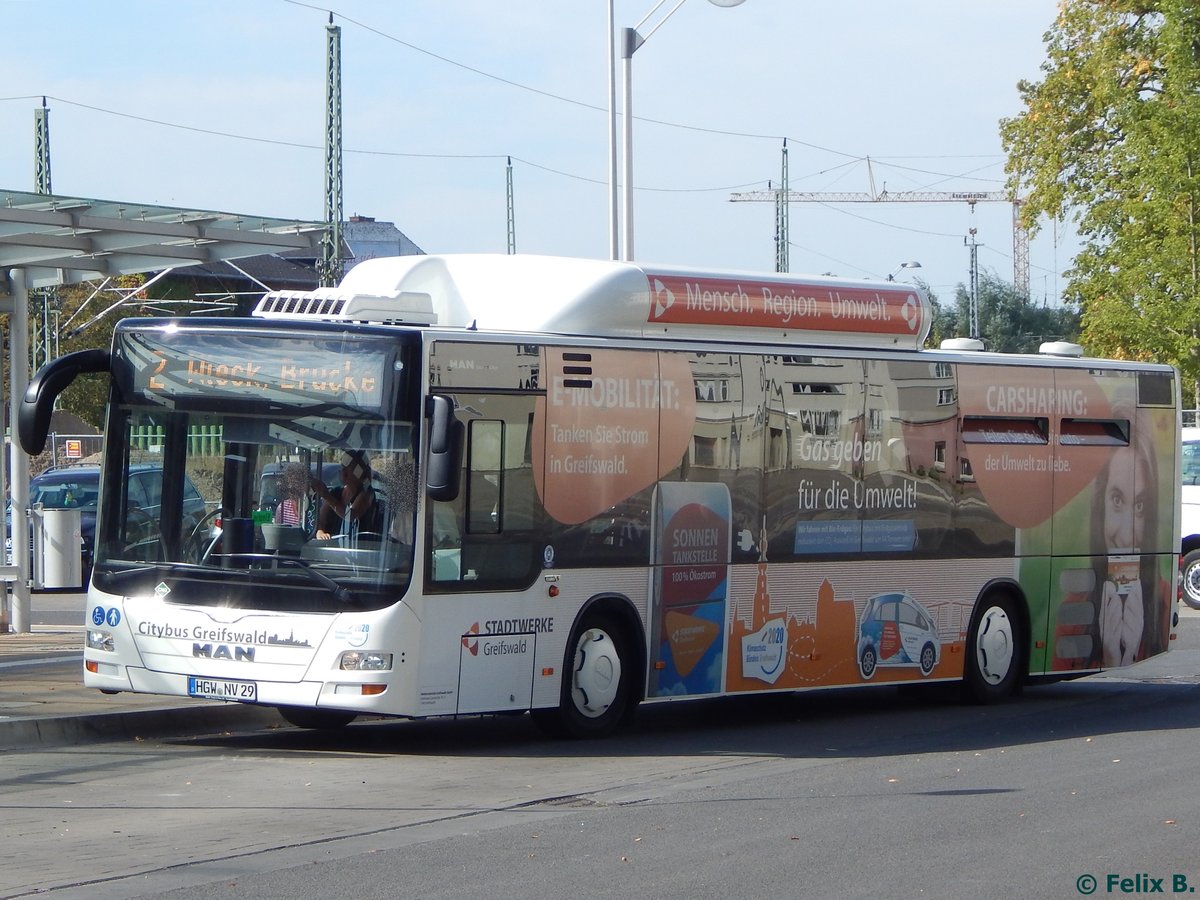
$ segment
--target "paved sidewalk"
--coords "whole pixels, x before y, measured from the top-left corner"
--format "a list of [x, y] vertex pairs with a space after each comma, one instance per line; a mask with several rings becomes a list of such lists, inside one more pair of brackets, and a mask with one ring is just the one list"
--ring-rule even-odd
[[82, 685], [82, 653], [84, 628], [80, 626], [36, 626], [28, 633], [0, 633], [0, 750], [44, 745], [253, 729], [284, 724], [275, 709], [182, 698], [126, 693], [107, 695]]

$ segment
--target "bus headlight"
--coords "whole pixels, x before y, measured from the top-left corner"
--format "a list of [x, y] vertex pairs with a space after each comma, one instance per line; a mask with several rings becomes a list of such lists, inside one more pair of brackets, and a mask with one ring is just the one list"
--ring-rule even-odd
[[348, 651], [341, 654], [339, 662], [339, 669], [349, 671], [386, 671], [392, 668], [392, 653], [376, 652]]
[[114, 639], [112, 633], [102, 631], [88, 630], [86, 634], [86, 648], [91, 649], [107, 652], [115, 652]]

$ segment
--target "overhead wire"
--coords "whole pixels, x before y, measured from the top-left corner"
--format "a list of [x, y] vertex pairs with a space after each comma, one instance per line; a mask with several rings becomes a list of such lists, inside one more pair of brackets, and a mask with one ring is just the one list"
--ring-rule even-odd
[[[412, 51], [484, 78], [530, 93], [582, 108], [607, 113], [606, 107], [573, 98], [498, 75], [416, 45], [373, 25], [329, 8], [300, 0], [282, 0], [290, 5], [326, 14]], [[187, 125], [45, 95], [58, 102], [128, 119], [207, 135], [307, 150], [324, 151], [323, 145], [240, 134], [214, 129]], [[869, 158], [862, 154], [855, 154], [809, 142], [793, 136], [707, 127], [635, 115], [636, 121], [668, 127], [710, 134], [759, 140], [787, 141], [792, 144], [846, 158], [844, 165], [852, 165]], [[529, 166], [566, 178], [596, 184], [607, 184], [607, 180], [567, 172], [507, 153], [483, 154], [443, 154], [349, 148], [343, 148], [344, 153], [400, 158], [433, 159], [499, 159], [511, 157]], [[733, 190], [747, 186], [743, 184], [726, 187], [684, 188], [638, 188], [638, 190], [679, 193]], [[959, 176], [942, 173], [910, 169], [949, 180]], [[903, 170], [909, 167], [884, 162], [891, 157], [881, 157], [874, 160]], [[902, 157], [906, 159], [938, 158], [951, 159], [956, 157], [941, 155], [933, 157]], [[31, 97], [1, 99], [37, 99]]]
[[[824, 146], [790, 136], [707, 127], [635, 115], [636, 121], [695, 132], [759, 140], [787, 141], [795, 145], [841, 157], [846, 161], [813, 174], [827, 174], [840, 168], [848, 168], [869, 159], [882, 166], [934, 177], [940, 179], [921, 189], [962, 178], [1002, 183], [1003, 179], [993, 179], [975, 174], [996, 164], [987, 164], [957, 175], [904, 165], [891, 160], [910, 159], [994, 159], [993, 155], [930, 155], [883, 157], [870, 157]], [[510, 87], [581, 108], [607, 113], [607, 108], [497, 75], [408, 42], [384, 30], [339, 12], [302, 0], [282, 0], [291, 5], [328, 14], [366, 32], [443, 63]], [[304, 150], [324, 151], [323, 145], [243, 134], [174, 122], [53, 96], [45, 95], [56, 102], [144, 123], [227, 139], [239, 140]], [[412, 159], [486, 160], [510, 158], [532, 168], [565, 178], [593, 184], [607, 184], [607, 180], [573, 173], [507, 153], [454, 154], [351, 148], [342, 151], [349, 154]], [[956, 238], [961, 236], [897, 225], [821, 203], [824, 207], [870, 223], [916, 234]], [[664, 188], [638, 187], [639, 191], [666, 193], [726, 192], [763, 184], [764, 179], [744, 184], [696, 188]], [[38, 99], [40, 95], [0, 98], [0, 101]]]

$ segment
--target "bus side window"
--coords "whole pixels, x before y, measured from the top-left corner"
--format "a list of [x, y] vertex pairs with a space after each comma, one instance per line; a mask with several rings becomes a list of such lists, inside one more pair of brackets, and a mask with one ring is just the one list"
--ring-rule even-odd
[[461, 556], [462, 538], [458, 522], [459, 516], [454, 502], [433, 501], [432, 505], [431, 524], [430, 570], [432, 580], [436, 582], [457, 582], [461, 577]]
[[502, 528], [500, 512], [503, 486], [503, 452], [505, 432], [504, 422], [496, 420], [474, 420], [469, 423], [469, 445], [467, 497], [467, 531], [471, 534], [498, 534]]
[[500, 473], [489, 475], [478, 473], [472, 473], [468, 488], [468, 533], [473, 534], [495, 534], [500, 532], [500, 517], [498, 500], [500, 492], [496, 482]]
[[533, 478], [532, 449], [533, 398], [526, 396], [490, 395], [460, 398], [459, 409], [468, 409], [477, 417], [467, 420], [461, 474], [461, 488], [452, 502], [431, 502], [427, 525], [430, 544], [428, 585], [435, 590], [476, 589], [515, 589], [527, 586], [542, 564], [545, 540], [541, 530], [541, 508]]

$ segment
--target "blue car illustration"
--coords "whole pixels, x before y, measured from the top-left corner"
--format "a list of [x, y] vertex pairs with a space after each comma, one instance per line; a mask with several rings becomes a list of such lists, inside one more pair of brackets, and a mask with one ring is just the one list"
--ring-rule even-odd
[[932, 617], [918, 602], [905, 592], [890, 592], [877, 595], [868, 600], [859, 622], [857, 656], [860, 674], [865, 681], [871, 679], [878, 666], [918, 666], [923, 677], [931, 674], [940, 658], [940, 644]]

